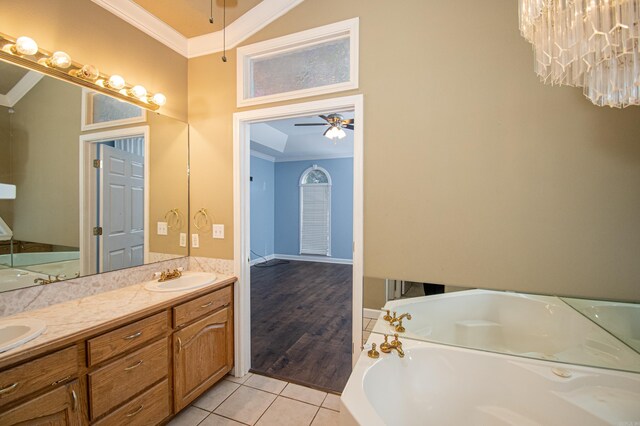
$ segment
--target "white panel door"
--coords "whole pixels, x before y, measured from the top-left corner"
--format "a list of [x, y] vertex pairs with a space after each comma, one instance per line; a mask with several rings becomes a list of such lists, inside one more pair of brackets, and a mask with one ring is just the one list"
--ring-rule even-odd
[[103, 163], [100, 173], [99, 222], [103, 229], [102, 237], [99, 238], [99, 272], [110, 271], [129, 267], [142, 265], [144, 261], [144, 157], [100, 144], [100, 157]]

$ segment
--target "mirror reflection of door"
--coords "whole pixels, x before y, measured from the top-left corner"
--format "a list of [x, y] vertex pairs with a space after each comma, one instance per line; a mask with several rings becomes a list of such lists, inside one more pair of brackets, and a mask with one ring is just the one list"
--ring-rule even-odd
[[144, 137], [132, 137], [101, 143], [98, 147], [98, 158], [101, 162], [101, 167], [97, 169], [96, 206], [98, 230], [97, 241], [97, 272], [105, 272], [144, 264]]

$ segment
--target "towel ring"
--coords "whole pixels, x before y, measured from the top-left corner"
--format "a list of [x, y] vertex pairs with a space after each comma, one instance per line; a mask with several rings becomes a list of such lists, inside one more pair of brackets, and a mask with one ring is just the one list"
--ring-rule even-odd
[[[196, 212], [194, 216], [194, 225], [198, 231], [203, 230], [201, 229], [207, 228], [210, 222], [209, 216], [205, 208], [202, 208]], [[201, 221], [204, 220], [204, 222]]]
[[167, 212], [164, 217], [167, 224], [168, 228], [173, 229], [181, 229], [182, 227], [183, 219], [182, 214], [178, 208], [172, 209]]

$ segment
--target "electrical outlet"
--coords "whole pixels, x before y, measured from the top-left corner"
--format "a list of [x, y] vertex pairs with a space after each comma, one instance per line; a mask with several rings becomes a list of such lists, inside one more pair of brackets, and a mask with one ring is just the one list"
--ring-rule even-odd
[[187, 245], [187, 234], [185, 233], [180, 233], [180, 237], [179, 242], [180, 247], [186, 247]]
[[192, 240], [191, 244], [192, 248], [199, 248], [199, 234], [195, 233], [197, 234], [192, 234]]
[[222, 224], [214, 224], [212, 228], [213, 236], [214, 239], [224, 239], [224, 225]]
[[157, 222], [157, 234], [160, 235], [168, 235], [168, 223], [166, 222]]

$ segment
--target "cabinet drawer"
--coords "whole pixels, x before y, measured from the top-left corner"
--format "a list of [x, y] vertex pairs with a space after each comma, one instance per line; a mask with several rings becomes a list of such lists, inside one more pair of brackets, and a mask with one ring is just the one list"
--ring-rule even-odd
[[76, 376], [78, 373], [78, 348], [74, 346], [0, 372], [0, 407], [5, 405], [10, 402], [46, 387], [52, 387], [61, 382]]
[[130, 426], [145, 425], [156, 425], [171, 414], [169, 395], [169, 384], [167, 379], [142, 394], [107, 416], [94, 424], [95, 426], [118, 425], [126, 425]]
[[128, 325], [124, 326], [95, 338], [88, 340], [87, 344], [88, 352], [89, 366], [95, 365], [110, 358], [125, 352], [130, 349], [137, 347], [158, 337], [166, 333], [169, 328], [167, 313], [168, 312], [164, 311], [157, 314]]
[[162, 339], [121, 359], [113, 362], [89, 374], [89, 389], [91, 413], [91, 418], [95, 419], [128, 399], [132, 396], [166, 376], [168, 372], [168, 362], [167, 339]]
[[227, 306], [231, 304], [232, 296], [232, 286], [228, 286], [173, 308], [174, 314], [174, 326], [178, 327], [187, 323], [206, 314], [214, 311], [224, 306]]

